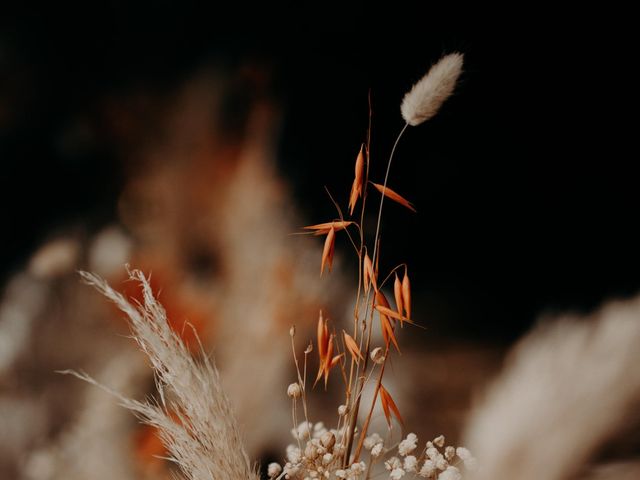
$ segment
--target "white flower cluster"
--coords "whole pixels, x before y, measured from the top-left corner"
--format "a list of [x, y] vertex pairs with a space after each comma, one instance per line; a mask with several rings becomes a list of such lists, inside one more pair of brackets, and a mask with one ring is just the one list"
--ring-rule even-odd
[[[368, 470], [366, 462], [355, 462], [347, 468], [342, 466], [345, 449], [342, 441], [344, 430], [328, 429], [321, 423], [303, 422], [290, 432], [298, 443], [287, 447], [287, 461], [283, 467], [276, 463], [268, 465], [269, 478], [278, 480], [283, 479], [300, 480], [323, 479], [357, 480], [363, 478]], [[397, 455], [386, 459], [384, 464], [391, 480], [399, 480], [408, 474], [413, 478], [417, 476], [430, 480], [462, 480], [462, 469], [475, 470], [476, 460], [467, 448], [445, 445], [445, 437], [441, 435], [427, 442], [422, 452], [418, 451], [418, 438], [414, 433], [410, 433], [397, 445]], [[390, 453], [391, 449], [385, 449], [383, 438], [377, 433], [373, 433], [364, 439], [363, 446], [370, 454], [370, 459], [372, 463]]]
[[307, 422], [302, 422], [299, 426], [290, 430], [298, 445], [288, 445], [286, 453], [287, 461], [283, 467], [276, 463], [270, 464], [267, 472], [270, 478], [298, 480], [317, 479], [336, 479], [356, 480], [362, 478], [368, 466], [363, 462], [355, 463], [344, 469], [342, 463], [345, 452], [345, 447], [342, 441], [345, 430], [327, 429], [322, 422], [314, 424]]
[[[405, 439], [400, 442], [397, 449], [399, 456], [391, 456], [384, 464], [391, 480], [399, 480], [408, 473], [432, 480], [462, 480], [462, 474], [460, 468], [461, 462], [466, 470], [474, 470], [476, 466], [476, 461], [467, 448], [459, 447], [445, 446], [445, 439], [442, 435], [428, 442], [422, 454], [418, 457], [411, 454], [417, 449], [418, 437], [411, 432]], [[382, 451], [383, 445], [381, 439], [376, 433], [365, 439], [364, 446], [371, 450], [373, 459], [380, 454], [373, 456], [373, 449], [378, 445]]]

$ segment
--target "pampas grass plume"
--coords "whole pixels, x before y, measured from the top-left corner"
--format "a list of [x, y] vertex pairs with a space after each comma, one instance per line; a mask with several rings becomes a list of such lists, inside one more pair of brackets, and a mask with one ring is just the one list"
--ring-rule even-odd
[[[640, 397], [640, 343], [640, 297], [630, 301], [612, 303], [584, 320], [569, 317], [539, 328], [529, 335], [516, 347], [505, 370], [488, 391], [484, 400], [476, 408], [468, 424], [465, 443], [474, 453], [483, 467], [472, 480], [561, 480], [575, 478], [594, 452], [606, 443], [613, 433], [624, 424]], [[578, 478], [640, 478], [623, 472], [640, 472], [637, 463], [603, 469], [596, 476]], [[621, 473], [616, 475], [606, 473], [612, 470]]]
[[404, 97], [401, 106], [402, 116], [409, 125], [416, 126], [434, 117], [447, 98], [452, 94], [459, 76], [462, 70], [463, 60], [463, 55], [459, 53], [452, 53], [441, 58], [412, 88]]
[[99, 387], [117, 397], [122, 405], [133, 412], [144, 422], [158, 429], [160, 438], [168, 449], [169, 459], [177, 464], [186, 480], [207, 480], [218, 479], [241, 480], [258, 480], [259, 476], [251, 466], [243, 445], [230, 403], [223, 391], [217, 369], [205, 355], [198, 361], [192, 357], [187, 347], [169, 325], [164, 308], [158, 303], [152, 292], [147, 279], [139, 270], [132, 270], [129, 278], [139, 283], [143, 292], [144, 302], [134, 305], [99, 277], [82, 271], [82, 278], [117, 305], [128, 318], [133, 337], [141, 349], [148, 357], [154, 370], [160, 401], [136, 401], [102, 385], [84, 373], [65, 371]]

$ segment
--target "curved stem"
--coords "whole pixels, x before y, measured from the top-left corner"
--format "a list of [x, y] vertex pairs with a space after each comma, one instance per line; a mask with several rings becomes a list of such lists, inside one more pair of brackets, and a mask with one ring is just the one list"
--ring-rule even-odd
[[377, 261], [376, 256], [378, 253], [378, 239], [380, 231], [382, 214], [385, 195], [388, 179], [392, 162], [396, 148], [402, 136], [409, 125], [407, 122], [404, 126], [395, 141], [391, 152], [386, 171], [383, 186], [382, 194], [380, 202], [377, 220], [376, 231], [374, 238], [374, 249], [373, 254], [372, 261], [375, 265]]

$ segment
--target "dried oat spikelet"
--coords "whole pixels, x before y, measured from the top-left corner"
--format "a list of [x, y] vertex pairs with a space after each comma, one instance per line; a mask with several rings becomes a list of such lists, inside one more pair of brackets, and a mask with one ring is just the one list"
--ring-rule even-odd
[[462, 70], [463, 60], [463, 55], [459, 53], [453, 53], [443, 57], [434, 65], [430, 69], [427, 74], [420, 79], [404, 97], [401, 106], [402, 117], [409, 125], [416, 126], [428, 120], [434, 116], [448, 97], [452, 94], [459, 76]]
[[[80, 273], [85, 280], [118, 306], [128, 317], [133, 337], [149, 359], [156, 376], [160, 402], [138, 401], [127, 398], [119, 393], [101, 385], [86, 374], [67, 371], [100, 387], [117, 397], [122, 405], [130, 410], [144, 422], [157, 428], [160, 436], [169, 453], [169, 458], [179, 466], [184, 478], [191, 480], [231, 479], [236, 480], [258, 480], [259, 476], [251, 467], [229, 402], [222, 388], [217, 369], [205, 355], [198, 361], [192, 357], [188, 349], [177, 334], [169, 326], [164, 308], [157, 302], [145, 277], [140, 271], [134, 270], [130, 272], [130, 279], [139, 282], [142, 288], [144, 301], [139, 305], [133, 305], [119, 293], [113, 290], [103, 279], [86, 272]], [[165, 401], [165, 388], [172, 393], [171, 401]]]
[[349, 205], [349, 211], [352, 216], [358, 199], [362, 194], [362, 190], [364, 174], [364, 145], [362, 145], [358, 154], [355, 165], [355, 173], [350, 196]]

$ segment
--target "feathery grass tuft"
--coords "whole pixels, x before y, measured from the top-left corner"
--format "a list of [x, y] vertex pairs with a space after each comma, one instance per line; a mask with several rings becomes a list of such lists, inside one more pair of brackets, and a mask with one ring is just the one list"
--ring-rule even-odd
[[134, 338], [143, 352], [148, 356], [156, 376], [156, 383], [160, 398], [159, 402], [132, 400], [101, 384], [83, 372], [64, 371], [99, 387], [117, 397], [122, 405], [132, 411], [145, 423], [157, 428], [160, 436], [170, 455], [169, 459], [176, 463], [187, 480], [229, 479], [234, 480], [258, 480], [259, 476], [250, 464], [229, 402], [222, 388], [218, 372], [212, 362], [205, 355], [197, 362], [180, 338], [169, 326], [164, 308], [157, 302], [145, 277], [139, 270], [132, 270], [129, 279], [139, 282], [143, 292], [143, 303], [135, 306], [98, 276], [81, 271], [82, 278], [114, 303], [127, 315]]
[[437, 114], [442, 105], [453, 92], [458, 78], [462, 71], [463, 55], [459, 53], [452, 53], [441, 58], [412, 88], [404, 97], [401, 106], [401, 112], [404, 119], [410, 126], [416, 126], [430, 119]]

